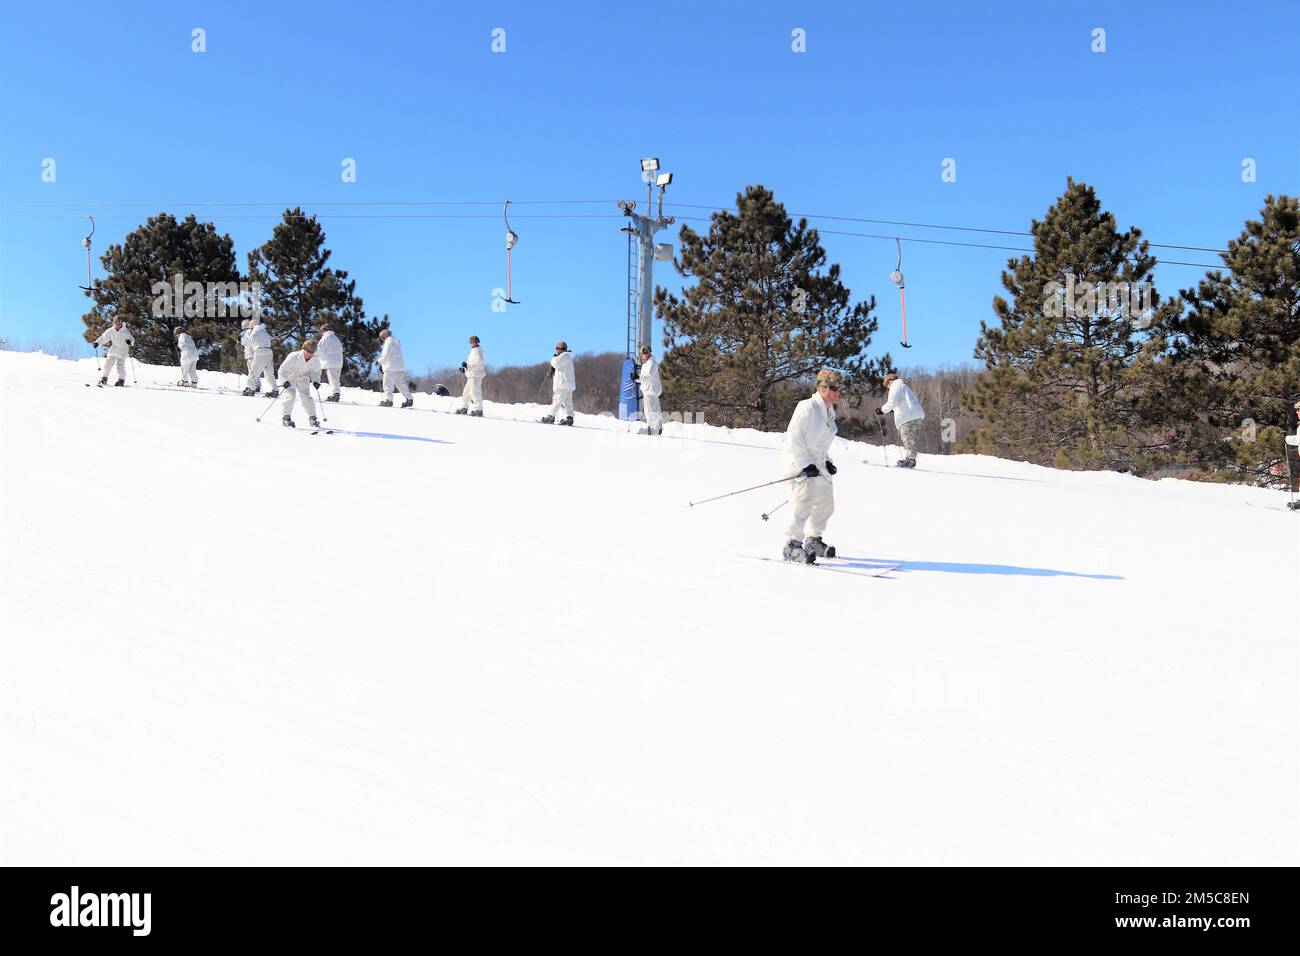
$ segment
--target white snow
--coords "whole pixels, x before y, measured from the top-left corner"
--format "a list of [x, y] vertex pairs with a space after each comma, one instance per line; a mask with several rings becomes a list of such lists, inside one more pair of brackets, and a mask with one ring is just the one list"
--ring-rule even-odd
[[[885, 580], [812, 572], [737, 558], [737, 551], [779, 554], [786, 510], [760, 520], [784, 495], [779, 486], [690, 509], [686, 503], [779, 477], [778, 436], [675, 424], [663, 440], [630, 435], [612, 418], [577, 417], [591, 431], [525, 423], [544, 409], [487, 404], [487, 420], [433, 413], [451, 402], [421, 394], [415, 410], [326, 406], [332, 424], [385, 437], [289, 435], [263, 401], [218, 393], [86, 388], [94, 363], [2, 352], [3, 636], [0, 640], [0, 863], [18, 865], [453, 863], [1294, 864], [1300, 861], [1297, 706], [1300, 522], [1276, 491], [1052, 470], [980, 456], [924, 457], [914, 472], [861, 464], [883, 450], [837, 441], [837, 511], [826, 536], [845, 554], [904, 565]], [[139, 367], [140, 384], [175, 382], [176, 369]], [[345, 390], [345, 397], [374, 404], [376, 393]]]

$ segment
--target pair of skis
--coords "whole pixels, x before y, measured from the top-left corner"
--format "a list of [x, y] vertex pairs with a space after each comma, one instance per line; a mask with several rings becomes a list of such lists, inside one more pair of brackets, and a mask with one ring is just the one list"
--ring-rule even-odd
[[739, 557], [754, 560], [802, 568], [812, 571], [818, 570], [851, 575], [861, 577], [880, 578], [900, 568], [902, 563], [882, 565], [868, 565], [856, 562], [852, 559], [836, 558], [820, 558], [815, 564], [807, 564], [800, 562], [787, 561], [782, 558], [741, 553], [737, 553]]

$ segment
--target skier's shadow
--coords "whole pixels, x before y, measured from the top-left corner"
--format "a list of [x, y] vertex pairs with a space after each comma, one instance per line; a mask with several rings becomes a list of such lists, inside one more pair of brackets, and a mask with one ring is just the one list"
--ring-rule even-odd
[[1071, 577], [1101, 580], [1125, 580], [1123, 576], [1108, 574], [1093, 574], [1063, 570], [994, 564], [918, 561], [900, 559], [896, 560], [840, 556], [838, 560], [846, 566], [866, 570], [895, 566], [897, 572], [932, 571], [963, 574], [1046, 577]]
[[453, 442], [421, 436], [364, 431], [342, 430], [342, 434], [356, 437], [411, 441], [439, 444], [454, 444]]

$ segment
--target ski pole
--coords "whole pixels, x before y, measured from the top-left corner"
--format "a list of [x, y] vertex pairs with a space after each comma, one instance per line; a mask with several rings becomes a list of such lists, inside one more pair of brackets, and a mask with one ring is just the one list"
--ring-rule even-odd
[[314, 404], [319, 406], [320, 418], [320, 422], [328, 422], [328, 419], [324, 412], [324, 402], [320, 399], [319, 392], [319, 383], [314, 383], [316, 394], [314, 398]]
[[97, 370], [102, 373], [102, 367], [101, 369], [97, 347], [92, 343], [92, 353], [94, 357], [96, 362]]
[[802, 476], [802, 471], [800, 473], [784, 478], [753, 486], [703, 500], [699, 502], [688, 502], [688, 507], [692, 507], [755, 490], [794, 480]]
[[260, 422], [264, 416], [268, 413], [275, 402], [280, 401], [278, 396], [271, 399], [271, 402], [257, 418], [256, 421]]
[[778, 505], [770, 509], [767, 513], [763, 513], [761, 517], [764, 522], [768, 521], [771, 515], [788, 503], [789, 499], [787, 498], [781, 501]]
[[887, 463], [891, 463], [891, 457], [888, 450], [888, 446], [883, 427], [883, 416], [877, 416], [877, 422], [880, 432], [882, 440], [882, 446]]
[[130, 360], [131, 364], [133, 379], [133, 384], [138, 384], [138, 378], [136, 370], [136, 365], [134, 361], [134, 357], [130, 355]]

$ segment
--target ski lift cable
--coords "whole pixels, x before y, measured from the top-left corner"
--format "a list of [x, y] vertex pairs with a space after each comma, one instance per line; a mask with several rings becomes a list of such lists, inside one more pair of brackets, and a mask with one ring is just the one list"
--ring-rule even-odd
[[[156, 207], [246, 207], [269, 206], [283, 208], [291, 206], [333, 208], [452, 206], [495, 205], [502, 200], [360, 200], [289, 203], [261, 201], [236, 202], [232, 201], [167, 202], [147, 201], [64, 202], [36, 201], [6, 202], [5, 207], [15, 209], [75, 207], [84, 208], [101, 208], [143, 206]], [[1012, 236], [1033, 236], [1027, 231], [845, 216], [826, 214], [789, 213], [801, 218], [898, 226]], [[571, 199], [567, 200], [509, 200], [513, 205], [599, 205], [616, 203], [617, 200]], [[1194, 245], [1147, 242], [1152, 247], [1225, 254], [1227, 250]], [[735, 206], [699, 204], [665, 201], [665, 205], [683, 208], [735, 212]], [[467, 216], [489, 218], [490, 213]]]

